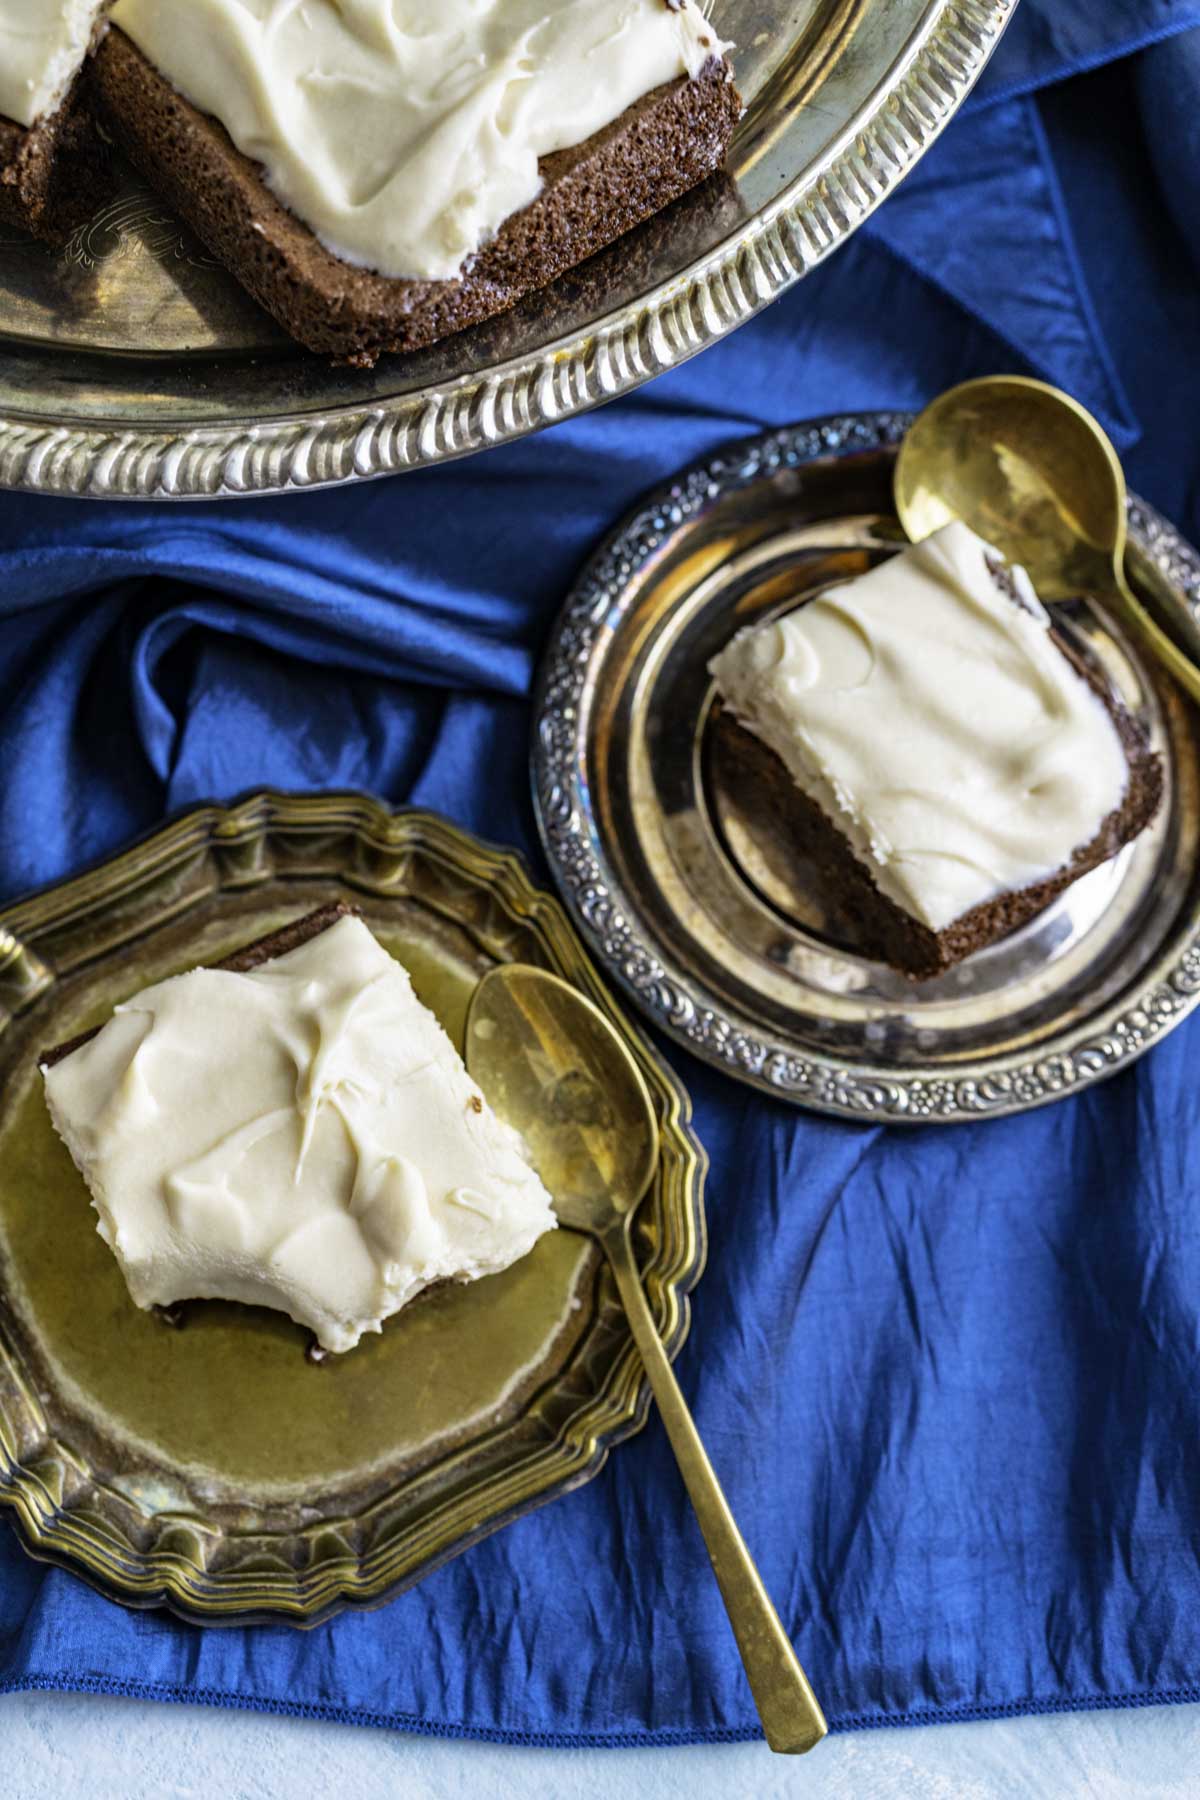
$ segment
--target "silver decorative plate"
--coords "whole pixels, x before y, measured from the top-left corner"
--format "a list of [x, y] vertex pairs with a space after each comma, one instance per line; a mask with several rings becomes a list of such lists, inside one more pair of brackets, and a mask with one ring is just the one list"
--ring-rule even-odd
[[[1166, 795], [1155, 824], [1119, 856], [1078, 882], [1027, 927], [936, 980], [918, 984], [860, 955], [822, 908], [817, 887], [783, 857], [751, 794], [724, 788], [705, 733], [713, 695], [706, 663], [738, 627], [877, 560], [901, 539], [891, 507], [891, 469], [907, 417], [875, 413], [816, 421], [739, 443], [654, 492], [589, 562], [567, 602], [547, 651], [535, 707], [534, 782], [542, 836], [559, 885], [595, 956], [655, 1024], [722, 1071], [783, 1098], [829, 1113], [878, 1122], [945, 1122], [1016, 1112], [1069, 1094], [1121, 1068], [1181, 1021], [1200, 999], [1200, 720], [1098, 605], [1058, 608], [1055, 619], [1145, 726], [1166, 767]], [[1151, 508], [1132, 500], [1129, 575], [1159, 615], [1190, 633], [1200, 615], [1200, 557]]]
[[14, 234], [0, 237], [0, 486], [88, 496], [189, 498], [302, 489], [376, 476], [467, 454], [518, 437], [629, 390], [730, 332], [807, 272], [864, 220], [935, 138], [972, 87], [1017, 0], [715, 0], [715, 23], [737, 45], [733, 58], [746, 107], [726, 173], [510, 314], [412, 356], [385, 358], [373, 372], [337, 369], [294, 348], [145, 190], [132, 185], [58, 256]]

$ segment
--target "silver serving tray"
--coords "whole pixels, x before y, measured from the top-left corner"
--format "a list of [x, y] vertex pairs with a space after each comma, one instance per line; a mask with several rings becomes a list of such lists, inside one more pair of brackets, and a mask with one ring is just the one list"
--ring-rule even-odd
[[[1165, 798], [1154, 824], [1118, 856], [1076, 883], [1027, 926], [935, 980], [916, 984], [860, 954], [751, 792], [724, 789], [705, 732], [715, 693], [706, 665], [737, 628], [865, 567], [902, 538], [891, 508], [891, 472], [906, 416], [870, 413], [814, 422], [740, 442], [656, 490], [587, 564], [549, 642], [535, 703], [534, 784], [543, 839], [558, 884], [595, 956], [650, 1020], [721, 1071], [802, 1106], [871, 1122], [951, 1122], [1016, 1112], [1074, 1093], [1125, 1066], [1179, 1023], [1200, 1000], [1200, 718], [1098, 604], [1055, 608], [1055, 621], [1143, 724], [1165, 767]], [[1151, 508], [1131, 502], [1128, 571], [1150, 606], [1186, 636], [1200, 614], [1200, 557]]]
[[294, 348], [145, 190], [132, 183], [57, 256], [12, 233], [0, 238], [0, 486], [52, 493], [129, 498], [190, 498], [303, 489], [376, 476], [461, 456], [512, 439], [628, 391], [728, 333], [801, 277], [862, 222], [931, 143], [972, 87], [1017, 0], [714, 0], [715, 23], [737, 45], [732, 58], [747, 109], [723, 175], [512, 313], [414, 355], [387, 358], [372, 372], [337, 369]]

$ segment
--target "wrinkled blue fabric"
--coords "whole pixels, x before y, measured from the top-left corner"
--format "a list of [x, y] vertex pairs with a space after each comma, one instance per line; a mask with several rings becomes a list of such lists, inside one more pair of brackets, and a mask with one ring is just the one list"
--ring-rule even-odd
[[1002, 40], [966, 106], [969, 111], [1018, 95], [1125, 57], [1200, 23], [1200, 4], [1195, 0], [1098, 0], [1023, 0], [1019, 15]]
[[[257, 786], [355, 786], [429, 806], [537, 858], [526, 780], [527, 696], [539, 648], [576, 566], [599, 534], [650, 484], [734, 434], [830, 410], [916, 405], [955, 380], [1001, 366], [1034, 370], [1074, 390], [1119, 436], [1133, 484], [1200, 539], [1200, 301], [1194, 152], [1200, 65], [1199, 9], [1163, 0], [1026, 0], [976, 102], [854, 243], [737, 336], [627, 401], [486, 458], [354, 491], [179, 511], [1, 500], [0, 886], [7, 894], [64, 875], [184, 804]], [[1189, 1161], [1200, 1119], [1198, 1020], [1105, 1087], [1023, 1119], [896, 1133], [818, 1120], [748, 1093], [675, 1051], [711, 1159], [709, 1261], [678, 1370], [730, 1499], [835, 1726], [1200, 1697], [1200, 1244]], [[530, 1741], [621, 1743], [753, 1735], [756, 1717], [662, 1430], [654, 1419], [588, 1486], [477, 1547], [383, 1610], [300, 1635], [283, 1628], [205, 1631], [119, 1608], [25, 1558], [6, 1525], [0, 1533], [0, 1686], [49, 1685], [200, 1699]]]

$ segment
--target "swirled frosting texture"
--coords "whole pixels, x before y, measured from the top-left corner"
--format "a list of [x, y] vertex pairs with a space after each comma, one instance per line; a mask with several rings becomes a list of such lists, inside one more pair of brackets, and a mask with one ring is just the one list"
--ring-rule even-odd
[[509, 1266], [554, 1225], [549, 1195], [521, 1156], [516, 1136], [490, 1111], [436, 1018], [415, 998], [407, 973], [356, 919], [347, 917], [297, 949], [247, 974], [203, 969], [154, 985], [121, 1007], [98, 1035], [45, 1072], [46, 1095], [54, 1123], [89, 1184], [103, 1236], [118, 1258], [134, 1301], [143, 1308], [191, 1297], [216, 1297], [275, 1307], [312, 1329], [327, 1350], [345, 1351], [433, 1280], [470, 1280]]
[[832, 589], [781, 619], [740, 632], [710, 666], [719, 692], [740, 723], [774, 750], [797, 784], [841, 831], [885, 895], [934, 930], [942, 930], [976, 906], [1057, 872], [1121, 802], [1129, 776], [1125, 753], [1108, 709], [1052, 641], [1048, 619], [1023, 569], [1005, 569], [998, 554], [961, 522], [952, 524], [858, 578]]
[[28, 128], [59, 104], [85, 59], [94, 25], [102, 9], [102, 0], [0, 0], [0, 115]]
[[540, 191], [539, 157], [584, 142], [652, 89], [683, 74], [695, 74], [723, 47], [695, 4], [671, 11], [665, 0], [185, 0], [118, 0], [111, 17], [187, 99], [220, 121], [238, 148], [262, 165], [271, 189], [336, 255], [389, 276], [449, 280], [510, 215], [532, 202]]

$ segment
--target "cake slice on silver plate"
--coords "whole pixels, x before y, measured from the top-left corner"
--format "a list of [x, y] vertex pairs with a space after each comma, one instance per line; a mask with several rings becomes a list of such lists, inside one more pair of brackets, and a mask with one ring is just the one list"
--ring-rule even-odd
[[311, 1329], [323, 1349], [345, 1352], [434, 1281], [471, 1281], [507, 1268], [555, 1225], [550, 1196], [525, 1161], [516, 1135], [493, 1114], [436, 1017], [415, 997], [407, 972], [346, 909], [330, 908], [260, 942], [224, 964], [161, 981], [126, 1001], [99, 1031], [44, 1058], [45, 1091], [52, 1119], [91, 1191], [101, 1234], [114, 1252], [135, 1302], [144, 1309], [200, 1296], [274, 1307]]
[[0, 223], [15, 225], [55, 242], [88, 217], [108, 191], [105, 151], [80, 101], [80, 75], [102, 19], [107, 0], [0, 0]]
[[866, 951], [917, 978], [932, 977], [1011, 932], [1147, 828], [1160, 802], [1163, 771], [1133, 718], [1057, 636], [1027, 577], [960, 522], [952, 524], [859, 577], [819, 594], [788, 614], [740, 631], [710, 665], [721, 701], [714, 726], [721, 755], [771, 795], [780, 828], [809, 859]]
[[331, 0], [116, 0], [91, 86], [102, 122], [138, 169], [257, 300], [302, 344], [339, 359], [369, 366], [384, 351], [416, 349], [504, 310], [656, 213], [721, 167], [741, 108], [722, 40], [696, 0], [356, 0], [353, 7]]

